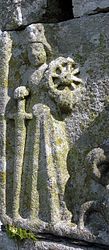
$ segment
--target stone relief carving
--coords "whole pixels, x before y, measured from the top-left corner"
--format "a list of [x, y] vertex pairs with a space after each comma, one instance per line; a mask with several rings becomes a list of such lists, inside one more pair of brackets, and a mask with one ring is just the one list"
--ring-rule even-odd
[[[85, 219], [85, 215], [87, 215], [86, 219], [87, 218], [96, 211], [96, 213], [100, 214], [104, 220], [104, 224], [109, 224], [109, 159], [108, 155], [104, 149], [100, 148], [96, 148], [92, 150], [91, 150], [87, 156], [86, 158], [86, 162], [88, 173], [88, 174], [85, 181], [85, 190], [87, 190], [86, 195], [86, 202], [83, 203], [80, 209], [79, 228], [84, 228]], [[94, 222], [92, 217], [92, 222], [91, 226], [94, 227]], [[96, 216], [95, 219], [96, 221]]]
[[[29, 229], [35, 232], [37, 236], [45, 238], [47, 243], [45, 247], [50, 247], [47, 240], [53, 238], [53, 243], [52, 248], [57, 247], [56, 241], [59, 239], [73, 242], [74, 239], [81, 243], [96, 245], [96, 243], [102, 248], [108, 248], [109, 244], [109, 224], [108, 213], [109, 209], [108, 180], [109, 151], [103, 147], [102, 142], [107, 140], [109, 133], [109, 81], [108, 38], [109, 36], [107, 26], [108, 12], [105, 16], [101, 15], [57, 24], [34, 24], [20, 28], [16, 31], [0, 32], [0, 55], [1, 59], [0, 90], [0, 135], [1, 139], [0, 144], [0, 216], [4, 225], [11, 224], [19, 229], [24, 228]], [[86, 90], [82, 96], [82, 80], [78, 77], [79, 69], [75, 62], [80, 62], [82, 75], [85, 82]], [[37, 242], [33, 243], [33, 247], [42, 247], [34, 245], [40, 244], [41, 239]], [[75, 63], [71, 58], [64, 58], [74, 54]], [[70, 151], [73, 159], [70, 163]], [[52, 50], [51, 47], [47, 41], [52, 45]], [[61, 248], [65, 247], [63, 243]], [[45, 27], [46, 38], [44, 32]], [[66, 248], [74, 248], [70, 246]], [[60, 250], [60, 243], [58, 247]]]
[[[81, 182], [80, 184], [78, 174], [75, 173], [75, 166], [72, 166], [72, 173], [73, 177], [74, 187], [72, 187], [72, 198], [74, 193], [74, 195], [73, 208], [72, 206], [73, 216], [72, 221], [73, 221], [77, 224], [79, 229], [84, 231], [88, 229], [89, 230], [96, 234], [99, 230], [106, 230], [109, 226], [109, 172], [109, 159], [108, 154], [107, 147], [103, 147], [95, 148], [90, 151], [87, 155], [85, 160], [84, 161], [84, 181], [82, 179], [82, 174], [80, 180], [84, 182], [82, 191], [81, 189], [80, 191]], [[79, 196], [79, 199], [75, 199], [75, 182], [76, 184], [77, 196]], [[101, 228], [102, 225], [102, 229]]]
[[17, 110], [16, 114], [10, 114], [9, 118], [15, 120], [15, 153], [14, 166], [14, 170], [13, 193], [13, 207], [12, 211], [13, 215], [13, 218], [18, 218], [19, 214], [19, 208], [20, 204], [19, 203], [20, 197], [21, 181], [22, 171], [23, 159], [25, 143], [26, 134], [25, 119], [32, 119], [32, 114], [26, 113], [25, 108], [25, 104], [26, 98], [29, 94], [29, 93], [28, 89], [24, 86], [21, 86], [14, 90], [14, 99], [18, 100], [17, 101]]
[[79, 68], [75, 66], [77, 65], [76, 64], [73, 59], [69, 58], [60, 57], [50, 63], [44, 75], [44, 83], [48, 90], [48, 92], [51, 98], [55, 100], [55, 102], [59, 105], [61, 109], [67, 112], [72, 110], [73, 107], [77, 102], [80, 96], [81, 92], [80, 90], [82, 85], [82, 80], [76, 76], [79, 72]]
[[[9, 113], [6, 115], [8, 120], [14, 120], [15, 128], [15, 141], [14, 164], [13, 173], [12, 202], [7, 209], [8, 201], [6, 204], [6, 193], [4, 196], [4, 204], [2, 208], [2, 220], [4, 224], [13, 223], [18, 226], [34, 228], [36, 231], [43, 226], [57, 223], [61, 221], [66, 222], [71, 222], [71, 215], [66, 206], [64, 194], [65, 185], [69, 176], [67, 170], [66, 161], [68, 150], [69, 150], [66, 135], [64, 120], [60, 119], [59, 120], [52, 114], [51, 103], [55, 114], [60, 110], [61, 113], [69, 113], [76, 104], [81, 96], [82, 86], [82, 80], [76, 76], [79, 72], [79, 69], [73, 59], [69, 58], [60, 57], [52, 61], [48, 65], [46, 62], [46, 50], [51, 51], [50, 47], [45, 39], [44, 46], [40, 41], [29, 48], [28, 49], [28, 57], [31, 62], [36, 68], [36, 69], [28, 80], [28, 86], [20, 86], [15, 89], [14, 93], [14, 97], [16, 109], [15, 113]], [[3, 192], [5, 192], [5, 187], [7, 183], [2, 188]], [[47, 101], [43, 98], [45, 94]]]
[[[108, 165], [108, 159], [102, 148], [93, 149], [88, 155], [84, 164], [85, 174], [83, 195], [77, 198], [78, 194], [76, 185], [76, 192], [72, 185], [72, 195], [71, 200], [72, 207], [70, 210], [66, 197], [66, 184], [70, 176], [73, 175], [73, 179], [77, 185], [77, 174], [75, 177], [74, 163], [70, 166], [72, 173], [68, 172], [67, 159], [69, 151], [69, 146], [67, 140], [65, 121], [66, 116], [73, 112], [73, 108], [81, 101], [83, 86], [82, 80], [78, 77], [79, 69], [73, 59], [68, 57], [66, 58], [61, 56], [55, 59], [51, 60], [52, 50], [44, 35], [44, 31], [41, 25], [37, 25], [37, 29], [31, 28], [26, 31], [29, 35], [29, 40], [30, 44], [27, 45], [26, 50], [28, 62], [29, 66], [23, 76], [27, 80], [25, 84], [14, 88], [13, 95], [13, 103], [10, 110], [6, 114], [6, 118], [9, 123], [14, 125], [14, 150], [12, 171], [11, 176], [7, 174], [8, 169], [0, 175], [1, 195], [1, 217], [4, 224], [13, 224], [18, 227], [29, 229], [37, 233], [51, 233], [60, 236], [78, 237], [87, 240], [88, 237], [92, 241], [96, 240], [91, 230], [95, 233], [99, 231], [100, 224], [104, 224], [104, 228], [107, 228], [108, 222], [108, 172], [106, 175], [103, 167]], [[101, 220], [95, 230], [92, 230], [94, 221], [98, 221], [95, 212], [100, 214]], [[13, 196], [10, 202], [10, 192]], [[90, 230], [86, 231], [87, 225]]]

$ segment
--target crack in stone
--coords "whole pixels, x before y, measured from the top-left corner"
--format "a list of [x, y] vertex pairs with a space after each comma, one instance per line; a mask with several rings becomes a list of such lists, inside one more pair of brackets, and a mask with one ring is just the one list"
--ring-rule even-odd
[[60, 23], [69, 21], [82, 18], [85, 17], [96, 15], [102, 14], [105, 13], [103, 14], [109, 13], [109, 7], [105, 8], [98, 8], [100, 7], [96, 8], [97, 9], [93, 10], [93, 12], [86, 14], [85, 14], [82, 16], [74, 17], [74, 18], [59, 22], [60, 21], [54, 22], [47, 22], [43, 21], [39, 22], [33, 22], [26, 24], [28, 25], [23, 25], [19, 26], [15, 29], [1, 29], [2, 32], [9, 31], [7, 32], [19, 31], [17, 32], [25, 30], [26, 28], [27, 27], [33, 24], [39, 24], [37, 23], [46, 24], [54, 24], [52, 25], [58, 24]]
[[95, 15], [103, 13], [108, 13], [109, 11], [109, 7], [104, 8], [100, 8], [98, 7], [90, 13], [87, 15], [91, 16], [89, 15]]
[[69, 244], [70, 247], [74, 246], [72, 245], [78, 246], [89, 247], [93, 247], [98, 249], [98, 246], [100, 250], [101, 249], [108, 250], [109, 248], [109, 246], [102, 244], [90, 242], [83, 240], [81, 240], [73, 238], [72, 239], [68, 237], [62, 236], [53, 235], [52, 233], [40, 233], [36, 235], [37, 239], [37, 240], [41, 241], [43, 240], [47, 242], [51, 242], [51, 241], [55, 243], [60, 243]]

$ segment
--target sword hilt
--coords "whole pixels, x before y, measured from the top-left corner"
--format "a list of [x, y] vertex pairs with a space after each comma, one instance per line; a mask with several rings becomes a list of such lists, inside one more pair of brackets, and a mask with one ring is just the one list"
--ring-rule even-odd
[[18, 110], [18, 114], [24, 114], [24, 118], [28, 119], [32, 119], [32, 114], [26, 113], [25, 110], [25, 96], [26, 98], [29, 94], [29, 88], [28, 90], [25, 86], [21, 86], [17, 88], [16, 88], [14, 92], [14, 99], [16, 99], [18, 103], [18, 108], [17, 106]]
[[24, 86], [19, 86], [21, 87], [17, 87], [14, 92], [14, 99], [21, 100], [22, 100], [27, 96], [29, 95], [29, 89], [28, 89]]
[[17, 101], [17, 113], [12, 113], [14, 114], [10, 113], [12, 114], [7, 114], [7, 118], [12, 119], [16, 119], [16, 117], [18, 117], [21, 113], [21, 117], [24, 119], [32, 119], [32, 114], [30, 113], [26, 113], [25, 108], [25, 96], [26, 98], [29, 94], [29, 89], [28, 89], [24, 86], [19, 86], [21, 87], [17, 87], [14, 92], [14, 99], [18, 100]]

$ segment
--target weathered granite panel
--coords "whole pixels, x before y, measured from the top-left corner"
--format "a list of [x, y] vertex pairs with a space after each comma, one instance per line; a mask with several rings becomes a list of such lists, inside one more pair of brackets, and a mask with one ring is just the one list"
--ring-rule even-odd
[[[33, 231], [36, 235], [51, 234], [57, 236], [58, 238], [63, 237], [73, 238], [97, 244], [104, 244], [109, 248], [109, 235], [108, 231], [109, 225], [109, 158], [108, 154], [109, 150], [109, 33], [108, 24], [109, 14], [104, 15], [99, 15], [65, 22], [53, 25], [32, 24], [21, 31], [13, 32], [2, 32], [1, 35], [1, 95], [1, 123], [0, 128], [2, 135], [1, 151], [0, 188], [1, 193], [0, 198], [0, 213], [2, 222], [6, 225], [9, 224], [16, 228], [22, 228]], [[45, 242], [39, 248], [40, 250], [47, 246]], [[52, 250], [55, 246], [52, 242], [50, 248]], [[61, 246], [56, 242], [56, 250]], [[37, 249], [37, 244], [32, 247]], [[27, 247], [22, 246], [22, 250]]]
[[79, 17], [85, 15], [93, 13], [92, 14], [102, 11], [100, 12], [105, 12], [107, 8], [108, 11], [109, 9], [109, 1], [107, 0], [81, 0], [83, 1], [79, 0], [72, 0], [73, 10], [74, 17]]

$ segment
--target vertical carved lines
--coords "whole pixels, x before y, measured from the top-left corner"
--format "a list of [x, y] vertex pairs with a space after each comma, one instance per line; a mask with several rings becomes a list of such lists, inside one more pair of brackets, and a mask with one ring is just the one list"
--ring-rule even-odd
[[11, 55], [11, 42], [10, 38], [6, 32], [1, 34], [0, 43], [0, 60], [1, 58], [0, 70], [2, 73], [0, 76], [0, 118], [0, 139], [1, 137], [0, 146], [0, 216], [3, 222], [6, 215], [6, 122], [5, 115], [6, 107], [8, 100], [8, 82], [9, 66], [9, 62]]
[[59, 210], [59, 204], [58, 191], [56, 179], [56, 174], [53, 159], [50, 140], [52, 123], [51, 121], [50, 112], [49, 108], [41, 104], [39, 104], [34, 106], [33, 111], [35, 118], [36, 116], [36, 120], [39, 119], [40, 123], [40, 141], [39, 148], [40, 146], [39, 157], [39, 162], [38, 175], [37, 182], [38, 180], [37, 187], [39, 195], [39, 218], [46, 221], [50, 222], [59, 219], [60, 215]]

